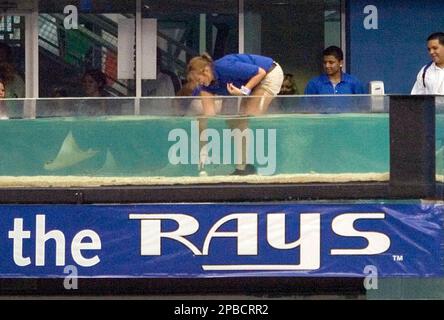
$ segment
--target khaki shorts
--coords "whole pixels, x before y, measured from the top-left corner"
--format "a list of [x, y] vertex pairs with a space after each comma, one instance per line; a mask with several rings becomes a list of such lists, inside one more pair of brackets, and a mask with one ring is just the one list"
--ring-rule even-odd
[[257, 85], [255, 89], [259, 88], [264, 90], [274, 96], [278, 94], [280, 92], [282, 84], [284, 79], [284, 75], [283, 71], [281, 67], [278, 63], [274, 62], [274, 69], [267, 73], [267, 74], [261, 82]]

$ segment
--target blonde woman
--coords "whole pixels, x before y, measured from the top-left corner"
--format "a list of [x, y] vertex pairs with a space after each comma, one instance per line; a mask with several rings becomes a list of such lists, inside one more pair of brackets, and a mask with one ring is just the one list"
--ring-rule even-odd
[[242, 106], [241, 113], [245, 115], [257, 115], [265, 113], [273, 97], [279, 93], [284, 77], [282, 69], [277, 62], [268, 57], [249, 54], [229, 54], [215, 61], [207, 54], [202, 55], [191, 59], [187, 69], [189, 77], [195, 81], [198, 85], [193, 95], [203, 96], [204, 115], [215, 115], [213, 100], [204, 98], [217, 95], [252, 96], [252, 98], [246, 99]]
[[[241, 103], [240, 115], [253, 116], [265, 114], [272, 100], [280, 91], [284, 76], [283, 71], [279, 64], [271, 58], [263, 56], [250, 54], [230, 54], [214, 61], [206, 52], [200, 56], [195, 57], [191, 59], [187, 67], [188, 77], [198, 84], [192, 95], [201, 96], [204, 116], [212, 116], [216, 114], [216, 106], [214, 96], [225, 96], [229, 95], [233, 96], [248, 97], [248, 99], [243, 99]], [[257, 169], [251, 164], [246, 164], [245, 157], [247, 148], [243, 142], [242, 149], [237, 151], [242, 153], [242, 161], [236, 167], [235, 175], [242, 175], [255, 174]], [[243, 130], [247, 128], [248, 124], [247, 119], [234, 119], [228, 123], [231, 128], [236, 128]], [[205, 124], [200, 127], [204, 128]]]

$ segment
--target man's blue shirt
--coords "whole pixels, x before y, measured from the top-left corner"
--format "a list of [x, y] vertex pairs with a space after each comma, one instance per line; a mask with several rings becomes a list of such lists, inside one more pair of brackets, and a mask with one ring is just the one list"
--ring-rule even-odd
[[342, 73], [342, 78], [335, 88], [326, 74], [324, 74], [309, 81], [305, 89], [304, 94], [312, 95], [321, 94], [333, 95], [334, 94], [365, 94], [363, 85], [357, 78], [346, 73]]
[[259, 67], [267, 71], [270, 69], [273, 63], [273, 59], [259, 55], [245, 54], [229, 54], [215, 61], [213, 65], [213, 71], [215, 79], [211, 85], [207, 86], [200, 86], [193, 91], [193, 95], [198, 95], [202, 91], [206, 91], [216, 95], [230, 95], [226, 88], [228, 83], [233, 83], [233, 85], [239, 88], [244, 85], [259, 72]]

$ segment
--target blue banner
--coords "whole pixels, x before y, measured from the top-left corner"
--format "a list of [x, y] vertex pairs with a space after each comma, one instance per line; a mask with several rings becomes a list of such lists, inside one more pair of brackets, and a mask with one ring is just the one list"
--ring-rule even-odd
[[301, 204], [276, 203], [272, 204], [174, 204], [126, 205], [0, 205], [0, 277], [65, 277], [67, 268], [76, 268], [79, 277], [233, 277], [252, 276], [355, 277], [365, 276], [369, 269], [381, 276], [433, 276], [441, 274], [441, 255], [443, 206], [439, 204], [386, 204], [382, 203], [350, 204]]

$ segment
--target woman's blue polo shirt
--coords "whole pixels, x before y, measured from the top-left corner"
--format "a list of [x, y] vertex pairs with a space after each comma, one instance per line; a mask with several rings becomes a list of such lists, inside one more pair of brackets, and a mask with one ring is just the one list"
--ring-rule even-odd
[[213, 62], [213, 73], [215, 78], [212, 84], [208, 86], [199, 86], [193, 91], [193, 95], [199, 95], [202, 90], [217, 95], [230, 95], [226, 88], [228, 83], [233, 83], [233, 85], [239, 88], [244, 85], [259, 72], [259, 67], [267, 71], [270, 69], [273, 63], [273, 59], [259, 55], [247, 54], [229, 54]]

